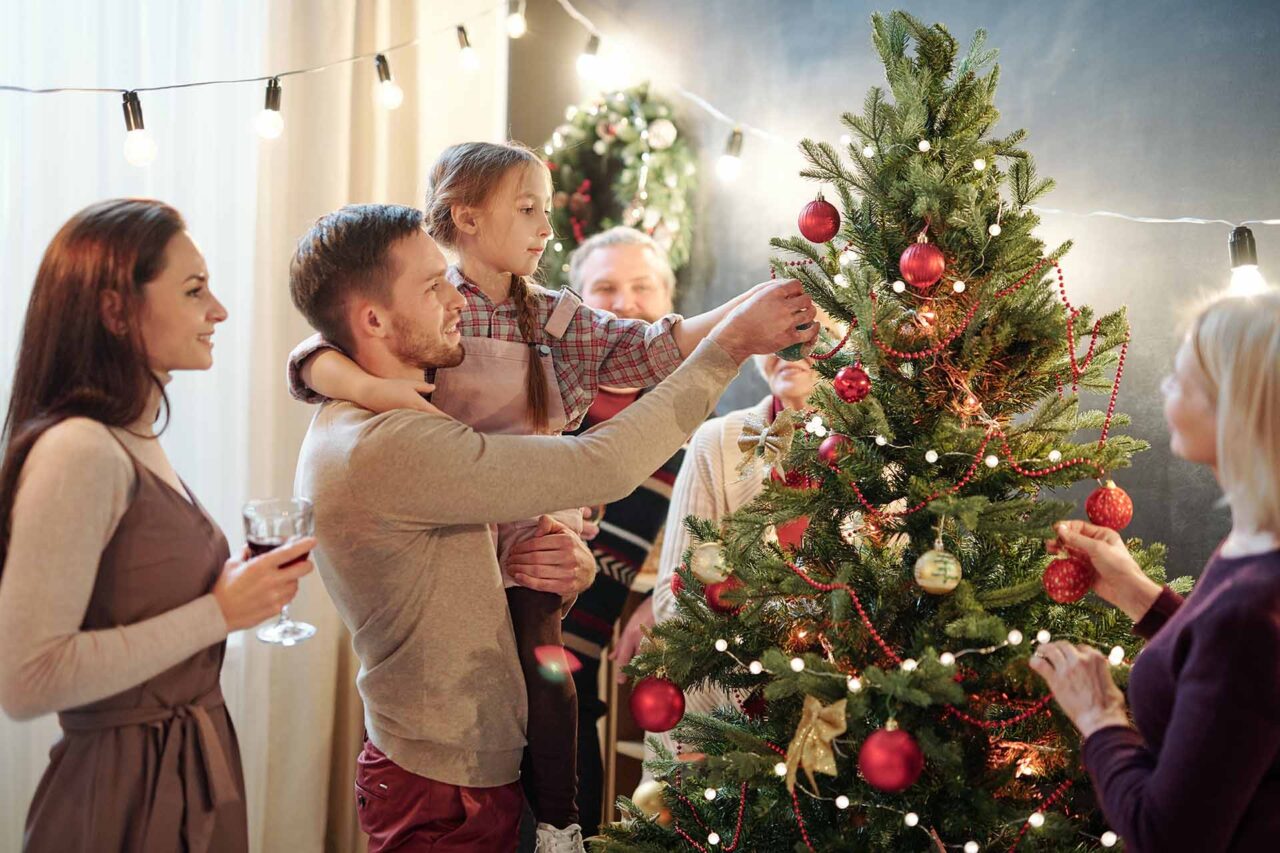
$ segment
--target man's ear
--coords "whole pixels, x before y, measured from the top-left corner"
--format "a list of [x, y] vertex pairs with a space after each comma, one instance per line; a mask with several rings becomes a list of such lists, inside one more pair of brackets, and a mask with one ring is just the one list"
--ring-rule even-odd
[[124, 301], [121, 293], [111, 290], [105, 290], [100, 293], [99, 307], [101, 319], [108, 332], [118, 337], [127, 335], [128, 327], [124, 317]]
[[473, 236], [477, 233], [478, 227], [479, 210], [473, 206], [457, 204], [451, 207], [451, 217], [455, 226], [460, 232]]
[[349, 319], [356, 338], [383, 338], [388, 336], [390, 332], [388, 314], [369, 300], [362, 300], [353, 306]]

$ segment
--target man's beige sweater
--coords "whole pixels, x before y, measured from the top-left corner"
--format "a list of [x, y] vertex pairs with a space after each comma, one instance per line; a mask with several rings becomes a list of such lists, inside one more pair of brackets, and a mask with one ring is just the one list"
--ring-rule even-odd
[[328, 402], [316, 413], [300, 452], [297, 492], [316, 502], [317, 569], [349, 630], [361, 667], [356, 681], [365, 706], [366, 731], [374, 744], [402, 768], [437, 781], [472, 787], [500, 786], [518, 779], [526, 724], [526, 696], [495, 550], [486, 525], [528, 518], [570, 506], [607, 504], [624, 496], [669, 458], [704, 420], [739, 367], [714, 341], [704, 341], [675, 373], [625, 411], [580, 436], [483, 435], [441, 414], [399, 411], [378, 415], [347, 402]]

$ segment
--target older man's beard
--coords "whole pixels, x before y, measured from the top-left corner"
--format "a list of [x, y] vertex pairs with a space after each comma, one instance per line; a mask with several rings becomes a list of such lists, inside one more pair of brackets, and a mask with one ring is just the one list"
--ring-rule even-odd
[[403, 363], [412, 365], [420, 369], [445, 368], [458, 366], [465, 358], [465, 350], [461, 341], [451, 345], [438, 338], [434, 339], [421, 328], [415, 326], [399, 315], [394, 315], [391, 320], [391, 326], [393, 337], [389, 344], [392, 353]]

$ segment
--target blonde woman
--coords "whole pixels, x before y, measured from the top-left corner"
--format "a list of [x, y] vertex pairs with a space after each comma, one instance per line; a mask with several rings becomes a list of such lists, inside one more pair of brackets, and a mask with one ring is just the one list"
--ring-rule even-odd
[[1115, 531], [1076, 521], [1063, 523], [1051, 552], [1065, 548], [1088, 556], [1100, 575], [1094, 591], [1135, 619], [1135, 633], [1151, 639], [1131, 671], [1128, 693], [1133, 723], [1104, 656], [1093, 648], [1057, 642], [1042, 646], [1031, 662], [1084, 737], [1083, 756], [1108, 821], [1133, 851], [1158, 853], [1274, 850], [1280, 838], [1280, 290], [1255, 296], [1219, 298], [1200, 312], [1177, 355], [1174, 372], [1162, 385], [1173, 453], [1214, 470], [1232, 512], [1232, 530], [1207, 565], [1194, 592], [1185, 600], [1143, 575]]

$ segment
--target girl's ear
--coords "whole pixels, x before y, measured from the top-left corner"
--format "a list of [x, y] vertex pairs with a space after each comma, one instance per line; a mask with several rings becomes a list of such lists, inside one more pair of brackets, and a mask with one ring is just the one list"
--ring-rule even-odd
[[456, 204], [451, 207], [451, 217], [455, 226], [460, 232], [473, 236], [477, 233], [479, 213], [477, 208], [467, 205]]

